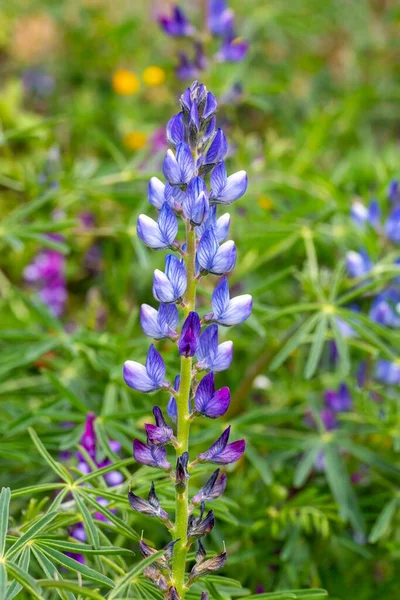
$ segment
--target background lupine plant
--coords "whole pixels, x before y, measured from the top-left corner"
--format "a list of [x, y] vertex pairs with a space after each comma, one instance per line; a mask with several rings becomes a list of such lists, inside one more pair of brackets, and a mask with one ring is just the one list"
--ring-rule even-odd
[[[178, 54], [178, 65], [176, 69], [176, 74], [181, 80], [197, 78], [208, 67], [211, 60], [218, 62], [239, 62], [244, 59], [248, 49], [248, 41], [238, 37], [236, 32], [234, 11], [229, 8], [225, 0], [207, 0], [204, 4], [203, 26], [198, 29], [190, 23], [183, 9], [178, 5], [173, 5], [169, 14], [162, 14], [158, 16], [158, 21], [164, 32], [171, 37], [186, 38], [192, 42], [192, 48], [189, 54], [182, 48]], [[218, 48], [213, 57], [205, 50], [214, 40], [218, 40]]]
[[[146, 424], [147, 443], [135, 438], [133, 445], [134, 457], [138, 462], [170, 473], [176, 492], [176, 507], [174, 521], [160, 505], [153, 482], [147, 501], [129, 491], [129, 503], [134, 510], [161, 520], [171, 533], [173, 540], [165, 549], [163, 560], [147, 568], [144, 573], [165, 593], [168, 600], [183, 599], [190, 585], [202, 576], [221, 568], [226, 562], [226, 550], [211, 558], [207, 558], [202, 540], [213, 529], [215, 522], [213, 510], [206, 511], [206, 503], [220, 496], [225, 490], [227, 476], [216, 469], [201, 489], [190, 498], [189, 488], [190, 476], [199, 463], [226, 465], [238, 461], [245, 450], [245, 440], [229, 442], [230, 426], [226, 429], [210, 448], [196, 456], [190, 456], [190, 422], [201, 416], [215, 419], [225, 414], [230, 404], [230, 391], [228, 387], [216, 389], [214, 373], [227, 369], [232, 361], [233, 344], [229, 340], [218, 345], [218, 325], [227, 327], [246, 321], [252, 310], [252, 296], [246, 295], [230, 298], [226, 274], [234, 268], [236, 261], [236, 249], [233, 240], [225, 241], [229, 231], [229, 216], [225, 214], [217, 218], [217, 205], [228, 205], [243, 196], [247, 187], [247, 174], [243, 171], [227, 176], [224, 160], [228, 146], [223, 130], [216, 128], [216, 99], [203, 85], [195, 81], [180, 98], [181, 111], [170, 120], [167, 126], [167, 136], [173, 150], [168, 150], [163, 167], [166, 184], [153, 177], [149, 184], [149, 201], [158, 211], [157, 221], [143, 214], [139, 216], [137, 225], [138, 237], [149, 247], [157, 250], [164, 249], [177, 252], [166, 256], [164, 272], [156, 269], [153, 282], [153, 296], [160, 303], [158, 309], [145, 305], [141, 307], [140, 319], [144, 333], [157, 340], [169, 339], [176, 343], [181, 362], [180, 371], [173, 385], [167, 380], [164, 360], [154, 345], [150, 345], [145, 365], [129, 360], [124, 364], [124, 380], [130, 388], [146, 393], [162, 389], [171, 395], [167, 410], [169, 417], [176, 422], [176, 431], [166, 422], [161, 407], [154, 406], [155, 424]], [[201, 318], [196, 311], [196, 288], [200, 281], [210, 274], [222, 277], [212, 295], [212, 310]], [[186, 573], [187, 556], [193, 543], [199, 545], [191, 571]], [[154, 552], [142, 539], [140, 546], [144, 557]], [[168, 444], [175, 449], [176, 459], [171, 463], [167, 456]], [[174, 27], [185, 24], [181, 13], [176, 10]], [[179, 241], [179, 218], [184, 223], [184, 241]], [[180, 328], [178, 305], [184, 319]], [[175, 32], [171, 21], [167, 26]], [[203, 591], [202, 600], [209, 596]], [[210, 179], [208, 188], [205, 177]]]

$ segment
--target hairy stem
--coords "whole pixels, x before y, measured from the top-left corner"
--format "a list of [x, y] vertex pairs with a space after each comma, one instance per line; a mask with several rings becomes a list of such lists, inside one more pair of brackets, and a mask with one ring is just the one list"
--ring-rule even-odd
[[[172, 573], [174, 584], [181, 599], [185, 597], [185, 565], [188, 549], [186, 545], [189, 510], [188, 508], [189, 486], [187, 485], [183, 494], [176, 493], [175, 537], [180, 539], [175, 546]], [[179, 394], [177, 398], [177, 437], [178, 445], [176, 449], [177, 457], [188, 451], [190, 422], [189, 415], [189, 402], [192, 380], [192, 359], [181, 356], [181, 361]], [[185, 306], [184, 311], [186, 316], [195, 309], [196, 290], [195, 269], [196, 240], [194, 229], [187, 223], [187, 242], [186, 259], [187, 289], [184, 301]]]

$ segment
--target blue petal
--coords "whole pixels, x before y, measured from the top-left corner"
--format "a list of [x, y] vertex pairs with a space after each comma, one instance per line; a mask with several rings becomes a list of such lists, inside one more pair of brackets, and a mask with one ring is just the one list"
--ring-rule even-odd
[[129, 360], [124, 363], [123, 374], [124, 380], [127, 385], [133, 389], [142, 392], [147, 393], [155, 390], [159, 387], [153, 383], [154, 382], [149, 376], [145, 367], [139, 363], [135, 361], [129, 361]]
[[218, 242], [216, 236], [214, 229], [211, 226], [202, 236], [199, 243], [197, 251], [197, 258], [201, 267], [202, 267], [206, 270], [211, 270], [214, 263], [214, 260], [219, 248]]
[[158, 312], [158, 322], [160, 327], [162, 331], [168, 332], [168, 336], [169, 335], [175, 330], [178, 324], [179, 320], [179, 315], [178, 310], [175, 304], [165, 304], [161, 303]]
[[229, 233], [230, 222], [231, 218], [229, 213], [225, 213], [219, 217], [216, 223], [215, 230], [217, 238], [219, 243], [222, 243], [227, 237]]
[[236, 263], [236, 248], [234, 243], [231, 239], [230, 241], [224, 242], [219, 248], [216, 254], [212, 265], [209, 271], [214, 274], [219, 275], [232, 271]]
[[169, 143], [174, 146], [183, 141], [185, 141], [185, 128], [183, 116], [183, 112], [181, 112], [171, 118], [168, 123], [166, 129], [167, 138]]
[[182, 259], [179, 259], [172, 255], [167, 255], [165, 262], [165, 272], [171, 284], [174, 291], [175, 299], [176, 301], [183, 295], [186, 290], [187, 285], [186, 272], [186, 268], [184, 263]]
[[153, 344], [152, 344], [149, 349], [146, 359], [146, 368], [148, 375], [153, 382], [155, 386], [160, 387], [164, 381], [165, 373], [165, 365], [160, 353], [156, 350]]
[[169, 303], [175, 302], [177, 299], [175, 295], [174, 289], [170, 281], [166, 275], [162, 272], [160, 270], [156, 269], [154, 273], [153, 284], [153, 294], [154, 298], [160, 302]]
[[184, 184], [189, 182], [193, 178], [195, 169], [194, 160], [189, 146], [183, 142], [177, 145], [176, 160], [179, 166], [179, 181], [175, 181], [175, 182], [170, 179], [168, 180], [172, 183]]
[[211, 191], [211, 198], [218, 198], [225, 186], [227, 181], [227, 174], [225, 164], [222, 160], [213, 170], [210, 177]]
[[[138, 217], [137, 226], [137, 233], [139, 238], [144, 244], [153, 249], [157, 250], [162, 249], [168, 247], [169, 244], [165, 242], [165, 239], [157, 223], [152, 219], [146, 215], [142, 214]], [[165, 207], [170, 210], [166, 203], [164, 204], [163, 211]]]
[[214, 319], [220, 324], [226, 326], [232, 326], [243, 322], [250, 316], [252, 309], [252, 297], [246, 294], [234, 298], [230, 300], [227, 308], [222, 315]]
[[214, 324], [206, 328], [201, 335], [199, 347], [196, 354], [198, 359], [202, 363], [202, 368], [209, 369], [212, 360], [215, 356], [217, 352], [218, 344], [218, 326]]
[[220, 192], [218, 196], [215, 200], [223, 204], [230, 204], [236, 200], [243, 196], [247, 189], [248, 181], [247, 173], [244, 171], [240, 171], [233, 174], [227, 178], [226, 184]]
[[164, 242], [164, 247], [171, 246], [174, 241], [175, 241], [178, 230], [178, 221], [176, 216], [172, 209], [168, 205], [167, 203], [164, 203], [158, 219], [158, 226], [163, 238]]
[[386, 222], [385, 229], [387, 237], [394, 243], [400, 243], [400, 206], [396, 206], [390, 214]]
[[180, 168], [178, 164], [177, 160], [172, 150], [168, 150], [163, 163], [163, 173], [168, 182], [176, 185], [181, 183], [180, 178]]
[[165, 185], [156, 177], [152, 177], [149, 182], [148, 187], [148, 197], [149, 203], [158, 209], [161, 210], [163, 204], [165, 199], [164, 195], [165, 193]]
[[229, 290], [227, 278], [223, 277], [218, 284], [215, 289], [212, 295], [212, 307], [215, 318], [217, 319], [226, 312], [229, 306], [230, 299], [229, 294]]
[[146, 304], [142, 304], [140, 312], [140, 321], [143, 331], [146, 335], [155, 339], [161, 339], [165, 336], [163, 331], [160, 327], [158, 320], [158, 311], [152, 307]]
[[216, 133], [206, 154], [205, 159], [205, 164], [212, 164], [217, 163], [223, 160], [227, 152], [228, 146], [226, 137], [221, 128], [219, 128]]

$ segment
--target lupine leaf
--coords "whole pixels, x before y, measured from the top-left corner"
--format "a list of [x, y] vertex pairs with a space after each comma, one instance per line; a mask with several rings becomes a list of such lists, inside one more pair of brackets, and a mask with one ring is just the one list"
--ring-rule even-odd
[[56, 516], [57, 512], [48, 513], [30, 527], [27, 532], [22, 535], [13, 545], [8, 551], [6, 555], [9, 558], [20, 550], [26, 544], [32, 539], [41, 531], [45, 528], [47, 524], [51, 522]]
[[10, 497], [11, 495], [10, 488], [2, 488], [0, 495], [0, 557], [3, 557], [5, 548], [6, 538], [8, 527], [9, 509]]
[[[20, 566], [23, 571], [28, 571], [30, 560], [30, 547], [27, 545], [21, 553], [18, 561], [18, 565]], [[8, 586], [6, 597], [6, 600], [11, 600], [22, 590], [22, 585], [15, 580]]]
[[92, 505], [93, 507], [110, 521], [113, 523], [117, 531], [123, 535], [125, 535], [132, 539], [137, 540], [140, 538], [139, 534], [135, 531], [129, 527], [118, 517], [105, 507], [100, 504], [86, 493], [83, 493], [88, 503]]
[[55, 460], [53, 458], [48, 452], [40, 440], [36, 433], [32, 428], [27, 428], [34, 444], [41, 455], [56, 474], [64, 481], [71, 484], [73, 480], [66, 468]]
[[77, 505], [77, 507], [82, 516], [83, 521], [84, 525], [89, 541], [94, 547], [95, 549], [99, 549], [99, 536], [98, 531], [93, 521], [92, 515], [85, 504], [82, 500], [78, 491], [75, 491], [73, 495]]
[[136, 576], [142, 573], [145, 568], [150, 565], [165, 554], [163, 549], [145, 558], [132, 568], [117, 584], [108, 596], [108, 600], [114, 600], [119, 594], [125, 590], [125, 589]]
[[368, 539], [370, 543], [375, 543], [387, 534], [389, 530], [391, 522], [395, 514], [399, 504], [398, 498], [394, 498], [385, 505], [373, 527], [370, 534]]
[[325, 340], [328, 319], [327, 315], [322, 314], [315, 330], [309, 354], [304, 373], [306, 378], [307, 379], [311, 378], [314, 374], [318, 366], [322, 353]]
[[7, 561], [5, 564], [9, 575], [19, 583], [30, 593], [32, 597], [36, 598], [38, 600], [42, 600], [42, 595], [41, 590], [38, 584], [28, 572], [15, 563], [11, 561]]
[[114, 582], [110, 578], [98, 572], [84, 564], [82, 564], [75, 560], [52, 548], [47, 547], [44, 549], [42, 545], [42, 550], [45, 555], [69, 570], [77, 572], [81, 574], [85, 577], [99, 584], [105, 585], [109, 587], [114, 587]]

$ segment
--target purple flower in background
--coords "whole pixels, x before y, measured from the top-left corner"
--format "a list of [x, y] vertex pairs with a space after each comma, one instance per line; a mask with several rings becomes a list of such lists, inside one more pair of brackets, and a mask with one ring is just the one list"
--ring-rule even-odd
[[208, 5], [208, 29], [213, 34], [220, 37], [226, 37], [232, 34], [234, 26], [234, 15], [233, 10], [229, 9], [225, 0], [209, 0]]
[[215, 391], [214, 374], [209, 372], [201, 381], [197, 388], [195, 396], [195, 413], [211, 418], [217, 418], [226, 413], [230, 403], [230, 391], [227, 386]]
[[198, 360], [196, 367], [200, 370], [206, 370], [216, 372], [226, 370], [231, 364], [233, 352], [233, 345], [232, 341], [228, 341], [218, 344], [218, 325], [212, 324], [204, 330], [200, 337], [200, 343], [196, 353]]
[[[40, 251], [29, 265], [25, 267], [23, 275], [26, 282], [35, 286], [39, 292], [39, 298], [49, 309], [54, 316], [59, 317], [63, 315], [68, 295], [66, 285], [65, 271], [66, 267], [65, 256], [56, 250], [48, 248], [40, 250]], [[62, 241], [63, 237], [58, 234], [48, 234], [47, 238], [57, 241]]]
[[399, 363], [381, 359], [376, 364], [375, 376], [377, 380], [385, 384], [400, 385], [400, 365]]
[[160, 354], [152, 344], [149, 349], [146, 359], [145, 367], [135, 361], [126, 361], [124, 365], [123, 374], [125, 382], [130, 388], [146, 393], [154, 391], [163, 387], [168, 387], [168, 383], [164, 381], [165, 371], [165, 364]]
[[385, 228], [386, 237], [396, 244], [400, 244], [400, 205], [397, 205], [391, 212], [388, 217], [386, 221]]
[[172, 9], [172, 13], [170, 16], [162, 15], [158, 16], [158, 21], [164, 32], [171, 36], [176, 37], [190, 36], [194, 33], [194, 29], [186, 17], [183, 10], [179, 6], [175, 5]]
[[25, 92], [39, 98], [45, 98], [51, 95], [55, 87], [55, 81], [52, 75], [39, 68], [26, 68], [22, 75], [22, 82]]
[[217, 55], [217, 59], [222, 62], [238, 62], [242, 61], [247, 53], [249, 45], [247, 41], [230, 35], [224, 41]]
[[400, 289], [393, 287], [385, 290], [376, 296], [372, 304], [369, 315], [372, 320], [384, 326], [394, 328], [400, 328]]
[[388, 197], [391, 203], [394, 204], [400, 203], [400, 187], [399, 182], [398, 180], [394, 180], [390, 182], [388, 189]]
[[214, 322], [224, 326], [232, 326], [244, 322], [250, 316], [252, 309], [252, 297], [248, 294], [239, 296], [230, 300], [228, 283], [227, 278], [223, 277], [215, 289], [212, 295], [212, 306], [213, 312], [203, 318], [208, 322]]
[[205, 452], [198, 455], [197, 460], [200, 462], [210, 462], [216, 464], [229, 464], [235, 462], [240, 459], [244, 452], [245, 448], [245, 440], [240, 440], [228, 444], [230, 433], [230, 425], [212, 446]]
[[352, 402], [350, 392], [348, 386], [344, 383], [340, 383], [337, 391], [335, 390], [327, 390], [324, 395], [325, 405], [336, 413], [341, 412], [347, 411], [351, 410], [352, 406]]
[[181, 356], [185, 356], [186, 358], [194, 356], [198, 347], [201, 329], [200, 318], [196, 312], [190, 312], [183, 325], [181, 335], [178, 344], [178, 349]]
[[347, 252], [346, 257], [346, 266], [348, 274], [352, 278], [357, 278], [362, 277], [369, 273], [373, 269], [373, 264], [366, 250], [362, 249], [361, 248], [360, 252], [351, 251]]

